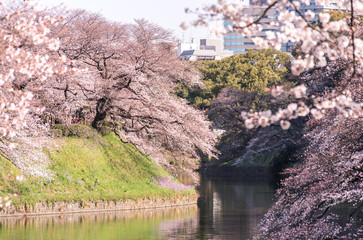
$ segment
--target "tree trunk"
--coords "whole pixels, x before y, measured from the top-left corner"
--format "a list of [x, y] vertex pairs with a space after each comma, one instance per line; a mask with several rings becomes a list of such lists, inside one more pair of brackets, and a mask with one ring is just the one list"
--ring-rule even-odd
[[105, 97], [98, 100], [97, 99], [96, 113], [95, 117], [92, 123], [92, 127], [97, 129], [98, 128], [99, 128], [102, 121], [106, 119], [107, 113], [109, 110], [109, 100]]

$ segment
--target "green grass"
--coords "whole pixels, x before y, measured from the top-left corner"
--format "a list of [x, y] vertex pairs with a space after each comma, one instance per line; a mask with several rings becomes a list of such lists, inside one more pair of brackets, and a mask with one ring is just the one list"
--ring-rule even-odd
[[7, 196], [19, 195], [15, 198], [12, 198], [12, 202], [16, 206], [24, 204], [33, 204], [39, 202], [45, 202], [50, 203], [62, 201], [71, 202], [79, 202], [84, 203], [92, 201], [117, 201], [129, 199], [152, 199], [177, 197], [195, 194], [195, 190], [177, 191], [161, 188], [157, 186], [156, 181], [157, 176], [162, 176], [164, 177], [168, 175], [164, 170], [143, 154], [133, 145], [128, 143], [122, 143], [113, 133], [105, 136], [102, 136], [97, 134], [87, 138], [70, 137], [55, 139], [53, 141], [65, 142], [61, 148], [57, 149], [43, 149], [53, 162], [49, 167], [53, 174], [53, 180], [49, 182], [45, 179], [28, 176], [21, 182], [15, 180], [15, 177], [20, 174], [19, 170], [6, 159], [1, 156], [0, 177], [0, 195]]

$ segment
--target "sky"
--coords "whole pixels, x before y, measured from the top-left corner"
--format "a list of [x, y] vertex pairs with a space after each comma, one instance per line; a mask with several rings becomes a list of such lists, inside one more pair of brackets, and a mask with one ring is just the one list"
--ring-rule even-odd
[[[208, 28], [198, 27], [199, 28], [191, 27], [185, 31], [180, 28], [180, 24], [184, 22], [188, 23], [197, 19], [196, 15], [185, 13], [185, 8], [195, 9], [200, 8], [207, 4], [213, 4], [217, 3], [217, 0], [38, 0], [42, 5], [49, 6], [56, 6], [62, 4], [67, 7], [72, 9], [77, 8], [85, 9], [90, 11], [99, 13], [110, 20], [117, 21], [123, 23], [133, 23], [134, 18], [135, 19], [143, 18], [160, 26], [173, 31], [176, 37], [181, 40], [188, 41], [192, 38], [195, 40], [202, 38], [210, 37]], [[211, 25], [222, 24], [215, 22]]]

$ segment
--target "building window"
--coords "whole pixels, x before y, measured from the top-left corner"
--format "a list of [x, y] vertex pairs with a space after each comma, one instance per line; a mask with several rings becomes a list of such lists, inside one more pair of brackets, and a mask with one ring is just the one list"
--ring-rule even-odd
[[224, 46], [233, 46], [248, 45], [254, 45], [254, 43], [252, 42], [224, 42]]
[[246, 49], [230, 49], [229, 50], [234, 52], [235, 53], [241, 52], [239, 53], [243, 52], [246, 52]]
[[234, 25], [234, 23], [232, 22], [224, 22], [224, 26]]
[[245, 36], [231, 35], [229, 36], [225, 36], [224, 39], [240, 39], [247, 38]]

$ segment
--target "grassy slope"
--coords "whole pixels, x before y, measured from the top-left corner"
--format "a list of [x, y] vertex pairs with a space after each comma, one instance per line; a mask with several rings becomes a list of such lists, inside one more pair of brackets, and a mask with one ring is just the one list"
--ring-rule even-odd
[[[38, 202], [48, 202], [48, 203], [60, 201], [75, 202], [84, 202], [100, 200], [113, 201], [117, 201], [127, 199], [136, 199], [147, 198], [152, 199], [168, 197], [177, 197], [183, 195], [195, 194], [195, 190], [177, 191], [161, 188], [156, 185], [156, 180], [158, 176], [166, 177], [168, 174], [151, 160], [138, 151], [134, 145], [122, 143], [114, 134], [102, 136], [96, 134], [96, 137], [88, 138], [83, 138], [71, 137], [55, 139], [50, 141], [66, 142], [60, 149], [44, 149], [52, 161], [52, 164], [48, 168], [54, 173], [53, 180], [49, 182], [40, 178], [27, 176], [23, 182], [16, 181], [15, 177], [20, 174], [19, 170], [6, 159], [1, 156], [0, 177], [0, 194], [12, 196], [14, 193], [19, 196], [12, 199], [14, 205], [21, 203], [32, 204]], [[96, 178], [99, 183], [95, 184]]]

